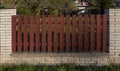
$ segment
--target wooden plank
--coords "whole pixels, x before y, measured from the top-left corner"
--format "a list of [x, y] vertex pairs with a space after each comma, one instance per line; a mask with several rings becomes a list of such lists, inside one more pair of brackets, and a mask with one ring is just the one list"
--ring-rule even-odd
[[100, 32], [101, 20], [100, 19], [101, 15], [99, 13], [97, 16], [97, 42], [96, 51], [100, 52], [98, 51], [102, 50], [100, 48], [101, 41], [100, 43]]
[[66, 20], [66, 52], [70, 52], [70, 17], [71, 16], [67, 15]]
[[42, 52], [46, 52], [46, 16], [44, 15], [42, 15]]
[[16, 44], [17, 46], [16, 41], [16, 23], [17, 25], [16, 19], [17, 17], [16, 16], [12, 16], [12, 52], [16, 52]]
[[94, 15], [90, 15], [90, 22], [91, 20], [90, 29], [90, 51], [93, 52], [95, 48], [94, 39], [94, 35], [95, 33], [94, 34], [95, 28], [94, 27], [95, 23], [94, 25], [95, 21], [94, 17], [96, 17]]
[[72, 17], [72, 52], [76, 52], [76, 16], [74, 14]]
[[30, 16], [30, 52], [34, 52], [34, 17], [32, 16]]
[[54, 18], [54, 52], [58, 52], [58, 17], [56, 15]]
[[60, 17], [60, 52], [64, 52], [64, 16], [62, 14]]
[[28, 22], [28, 17], [26, 16], [24, 16], [24, 49], [23, 47], [24, 52], [28, 52], [28, 28], [27, 30]]
[[105, 15], [107, 14], [103, 15], [103, 52], [106, 52], [107, 50], [107, 15]]
[[80, 52], [82, 49], [82, 15], [79, 15], [78, 20], [78, 51]]
[[18, 52], [22, 52], [22, 24], [23, 24], [22, 20], [22, 16], [18, 16], [18, 39], [17, 37], [18, 45]]
[[52, 52], [52, 17], [50, 16], [48, 16], [48, 52]]
[[88, 51], [88, 15], [84, 15], [84, 50], [87, 51]]
[[36, 16], [36, 47], [35, 48], [36, 52], [40, 52], [40, 16]]

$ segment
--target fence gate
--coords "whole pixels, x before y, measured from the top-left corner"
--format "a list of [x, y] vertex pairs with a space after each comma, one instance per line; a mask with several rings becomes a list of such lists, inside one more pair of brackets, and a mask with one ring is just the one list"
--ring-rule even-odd
[[55, 17], [49, 16], [44, 16], [46, 15], [38, 16], [19, 16], [21, 15], [12, 16], [12, 52], [53, 52], [57, 53], [62, 52], [66, 53], [67, 52], [72, 53], [72, 52], [76, 53], [81, 52], [106, 52], [107, 50], [107, 16], [104, 14], [99, 14], [95, 15], [81, 15], [77, 16], [75, 15], [71, 16], [67, 15], [66, 17], [62, 15], [60, 16], [53, 16]]

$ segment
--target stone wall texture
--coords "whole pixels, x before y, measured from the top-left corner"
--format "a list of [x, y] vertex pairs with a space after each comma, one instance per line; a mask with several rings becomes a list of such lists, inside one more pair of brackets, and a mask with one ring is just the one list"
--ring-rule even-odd
[[69, 63], [73, 63], [83, 65], [91, 65], [89, 64], [96, 65], [108, 65], [112, 63], [119, 64], [120, 64], [120, 9], [109, 9], [109, 25], [108, 32], [109, 40], [108, 38], [109, 44], [109, 52], [107, 53], [76, 53], [12, 53], [12, 35], [11, 18], [12, 15], [16, 15], [16, 9], [0, 9], [0, 64], [25, 64], [23, 63], [32, 64], [52, 64]]

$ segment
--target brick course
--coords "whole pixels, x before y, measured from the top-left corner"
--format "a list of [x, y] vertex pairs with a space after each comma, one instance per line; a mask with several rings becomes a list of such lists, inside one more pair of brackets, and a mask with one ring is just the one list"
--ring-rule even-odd
[[109, 47], [109, 51], [110, 63], [120, 63], [120, 60], [116, 60], [119, 59], [120, 59], [120, 9], [109, 9], [109, 26], [110, 30], [109, 31], [110, 33], [109, 38], [110, 36], [109, 40], [109, 44], [110, 46]]
[[8, 53], [6, 54], [12, 53], [11, 50], [12, 45], [11, 44], [11, 27], [12, 29], [11, 24], [11, 17], [12, 15], [16, 15], [16, 9], [0, 9], [0, 50], [1, 48], [0, 52], [2, 52], [0, 54], [2, 54], [6, 53], [4, 54]]

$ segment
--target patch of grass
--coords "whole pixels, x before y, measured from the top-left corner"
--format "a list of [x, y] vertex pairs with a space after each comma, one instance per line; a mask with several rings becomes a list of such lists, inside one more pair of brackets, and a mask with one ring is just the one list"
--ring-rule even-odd
[[120, 71], [120, 65], [115, 65], [101, 66], [85, 66], [70, 64], [64, 64], [60, 65], [1, 65], [0, 67], [0, 71]]

